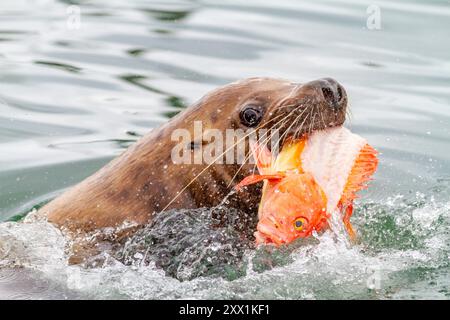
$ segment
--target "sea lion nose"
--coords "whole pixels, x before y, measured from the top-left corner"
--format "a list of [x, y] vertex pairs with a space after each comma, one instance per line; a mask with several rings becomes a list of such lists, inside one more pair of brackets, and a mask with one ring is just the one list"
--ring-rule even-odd
[[306, 84], [305, 85], [312, 87], [315, 91], [325, 103], [327, 105], [335, 111], [338, 111], [342, 109], [346, 106], [347, 96], [345, 91], [343, 87], [335, 80], [331, 78], [324, 78], [317, 80], [313, 81]]

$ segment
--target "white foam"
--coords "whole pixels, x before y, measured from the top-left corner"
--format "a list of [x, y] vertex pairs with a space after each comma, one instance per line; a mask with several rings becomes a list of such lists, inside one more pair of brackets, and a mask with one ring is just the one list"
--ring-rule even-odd
[[[424, 242], [423, 246], [399, 248], [388, 243], [372, 251], [363, 244], [349, 247], [330, 230], [317, 237], [318, 243], [300, 245], [290, 256], [293, 261], [262, 273], [250, 272], [245, 276], [233, 281], [227, 281], [218, 277], [203, 277], [181, 282], [167, 276], [153, 265], [147, 266], [126, 266], [118, 263], [99, 268], [85, 269], [76, 265], [68, 265], [64, 252], [65, 240], [57, 229], [43, 221], [10, 222], [0, 224], [0, 294], [14, 298], [31, 296], [36, 298], [72, 296], [86, 298], [176, 299], [180, 298], [203, 299], [249, 299], [300, 298], [304, 299], [345, 298], [384, 298], [394, 287], [400, 297], [425, 297], [438, 292], [437, 287], [411, 280], [410, 273], [420, 268], [432, 268], [430, 276], [447, 270], [449, 246], [448, 229], [450, 221], [450, 204], [428, 202], [416, 208], [398, 197], [382, 200], [380, 205], [369, 210], [363, 221], [383, 222], [379, 216], [390, 217], [404, 216], [405, 223], [395, 223], [397, 228], [413, 227], [409, 236]], [[370, 291], [367, 286], [374, 277], [379, 277], [380, 291]], [[29, 279], [20, 270], [33, 271], [37, 282]], [[411, 292], [411, 286], [417, 286], [418, 290]], [[249, 258], [253, 257], [256, 252], [250, 251]], [[57, 295], [58, 285], [63, 295]], [[2, 286], [7, 290], [15, 292], [2, 292]], [[431, 220], [424, 224], [424, 219]], [[23, 282], [30, 282], [25, 287]], [[32, 295], [29, 290], [36, 290]], [[387, 227], [382, 223], [381, 228]]]

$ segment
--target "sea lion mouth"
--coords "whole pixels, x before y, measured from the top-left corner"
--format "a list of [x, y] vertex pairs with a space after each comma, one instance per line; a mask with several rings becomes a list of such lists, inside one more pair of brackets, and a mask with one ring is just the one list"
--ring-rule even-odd
[[313, 133], [314, 132], [324, 130], [335, 127], [339, 127], [343, 125], [344, 121], [331, 121], [333, 122], [325, 123], [321, 123], [313, 124], [308, 128], [306, 130], [302, 130], [302, 128], [292, 128], [286, 131], [285, 134], [285, 139], [281, 142], [286, 141], [297, 140], [303, 137], [304, 135]]
[[[270, 151], [274, 146], [280, 149], [287, 143], [301, 139], [306, 135], [312, 134], [314, 132], [324, 130], [335, 127], [339, 127], [343, 125], [346, 119], [346, 108], [344, 108], [340, 111], [335, 113], [325, 112], [321, 115], [322, 110], [313, 105], [307, 106], [302, 105], [304, 109], [303, 113], [308, 115], [302, 115], [297, 111], [292, 111], [288, 117], [289, 119], [286, 123], [281, 126], [274, 126], [270, 128], [271, 134], [276, 138], [271, 140], [267, 145]], [[306, 110], [311, 109], [311, 112]]]
[[346, 119], [348, 101], [346, 91], [339, 83], [334, 80], [329, 78], [317, 80], [302, 85], [298, 85], [289, 96], [281, 101], [277, 106], [273, 108], [273, 118], [277, 121], [272, 121], [269, 125], [271, 130], [278, 131], [278, 145], [281, 146], [290, 140], [296, 140], [301, 138], [306, 134], [310, 134], [314, 132], [334, 127], [342, 126]]

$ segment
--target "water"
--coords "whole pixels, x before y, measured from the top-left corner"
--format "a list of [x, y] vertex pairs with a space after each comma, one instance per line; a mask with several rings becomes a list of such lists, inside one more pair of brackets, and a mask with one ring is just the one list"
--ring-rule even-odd
[[[360, 243], [350, 247], [329, 231], [307, 243], [298, 243], [274, 253], [243, 248], [237, 268], [193, 277], [199, 269], [190, 270], [183, 282], [167, 275], [153, 263], [124, 265], [111, 257], [105, 257], [103, 267], [89, 268], [67, 265], [64, 252], [64, 237], [46, 222], [6, 223], [0, 224], [0, 298], [364, 298], [375, 299], [398, 298], [448, 298], [450, 294], [450, 202], [448, 196], [450, 189], [450, 86], [449, 40], [450, 8], [448, 1], [376, 1], [381, 11], [381, 31], [366, 28], [367, 8], [373, 1], [278, 1], [269, 3], [258, 1], [110, 1], [2, 0], [0, 6], [0, 215], [2, 221], [14, 219], [55, 196], [95, 171], [150, 129], [157, 126], [216, 86], [242, 78], [254, 76], [274, 76], [301, 82], [327, 76], [338, 79], [345, 87], [350, 98], [352, 116], [346, 124], [353, 131], [364, 136], [381, 152], [380, 168], [371, 187], [360, 202], [354, 215], [354, 224], [360, 235]], [[77, 22], [77, 8], [70, 5], [76, 5], [82, 10], [79, 28]], [[209, 250], [215, 246], [208, 244], [201, 248]]]

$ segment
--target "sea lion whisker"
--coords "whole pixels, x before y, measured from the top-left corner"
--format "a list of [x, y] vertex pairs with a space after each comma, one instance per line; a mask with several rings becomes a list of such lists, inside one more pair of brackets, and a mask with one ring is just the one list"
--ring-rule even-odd
[[[227, 187], [230, 187], [234, 180], [237, 176], [252, 154], [250, 149], [249, 151], [248, 149], [248, 153], [245, 158], [243, 163], [234, 175], [231, 180]], [[283, 123], [278, 127], [281, 127], [290, 115], [291, 114], [286, 114], [282, 119], [276, 122], [273, 126], [274, 127], [278, 125], [279, 123], [283, 121]], [[270, 136], [265, 136], [263, 141], [262, 141], [265, 145], [266, 141], [267, 141], [272, 138], [273, 134], [280, 128], [276, 128], [274, 132], [272, 129]], [[259, 140], [258, 140], [258, 144], [261, 145], [261, 141]], [[255, 170], [256, 166], [256, 164], [255, 163], [253, 170]], [[259, 137], [258, 137], [258, 139], [262, 139]], [[261, 151], [262, 150], [258, 151], [261, 152]]]
[[278, 138], [277, 142], [276, 140], [276, 145], [279, 145], [282, 138], [286, 135], [288, 131], [286, 131], [279, 137]]
[[[275, 130], [271, 131], [271, 135], [265, 139], [262, 143], [259, 143], [259, 145], [266, 144], [266, 140], [267, 141], [272, 139], [274, 134], [279, 131], [279, 129], [283, 127], [287, 121], [290, 114], [288, 114], [281, 120], [283, 120]], [[256, 161], [253, 168], [253, 171], [255, 171], [257, 165]], [[275, 144], [276, 146], [279, 142], [279, 138], [278, 138]], [[262, 149], [259, 152], [258, 157], [261, 155]], [[278, 121], [277, 124], [279, 123]]]
[[295, 107], [299, 105], [297, 104], [285, 104], [287, 105], [282, 105], [278, 108], [276, 109], [278, 110], [285, 109], [283, 108]]
[[312, 131], [313, 124], [315, 120], [315, 116], [313, 116], [309, 125], [308, 131], [309, 135], [313, 132]]
[[[302, 122], [301, 126], [297, 126], [297, 127], [293, 135], [293, 137], [295, 140], [298, 136], [298, 133], [301, 132], [303, 125], [304, 122]], [[297, 122], [301, 119], [296, 119], [295, 122]]]
[[[290, 115], [289, 114], [283, 118], [281, 124], [276, 128], [271, 130], [271, 132], [269, 136], [265, 137], [265, 139], [261, 142], [257, 141], [259, 142], [259, 145], [266, 145], [268, 141], [272, 140], [275, 133], [277, 133], [282, 126], [284, 126]], [[258, 157], [260, 156], [263, 150], [261, 148], [259, 151]], [[277, 124], [279, 123], [278, 121]]]
[[326, 123], [324, 119], [323, 114], [320, 110], [318, 110], [321, 117], [322, 122], [324, 129], [327, 127]]
[[235, 147], [236, 145], [249, 136], [255, 132], [253, 131], [255, 131], [261, 127], [259, 126], [245, 135], [219, 155], [199, 173], [175, 195], [172, 199], [161, 211], [165, 211], [185, 190], [193, 183], [207, 170], [218, 160], [229, 151]]
[[297, 135], [300, 136], [300, 133], [301, 135], [303, 129], [306, 122], [309, 118], [311, 115], [313, 111], [310, 108], [308, 113], [304, 118], [302, 122], [296, 131], [295, 133], [296, 137]]
[[[267, 121], [267, 124], [269, 124], [281, 117], [283, 116], [286, 117], [289, 115], [280, 114], [273, 117], [273, 118]], [[278, 121], [275, 125], [280, 122]]]
[[[208, 169], [210, 168], [212, 164], [213, 164], [225, 154], [243, 140], [252, 134], [257, 130], [261, 127], [260, 126], [255, 129], [255, 130], [250, 132], [236, 142], [231, 146], [224, 151], [223, 153], [218, 156], [206, 167], [198, 174], [184, 187], [182, 189], [164, 208], [162, 211], [166, 210], [178, 197], [181, 193], [185, 191], [196, 179]], [[280, 117], [282, 116], [280, 115], [281, 116], [276, 116], [278, 117], [270, 120], [275, 120]], [[232, 179], [232, 181], [234, 180], [237, 175], [236, 173], [235, 175]], [[282, 119], [280, 121], [289, 116], [289, 114]], [[241, 170], [242, 166], [241, 167], [239, 170]], [[228, 188], [230, 185], [229, 183]]]
[[314, 113], [312, 120], [310, 123], [308, 131], [309, 135], [310, 134], [312, 133], [312, 129], [315, 121], [316, 113]]
[[308, 109], [309, 108], [305, 108], [293, 121], [291, 124], [285, 131], [280, 138], [278, 142], [283, 142], [283, 140], [282, 139], [288, 134], [290, 130], [300, 118]]
[[346, 109], [346, 118], [350, 124], [350, 126], [352, 121], [353, 115], [350, 108], [348, 106]]
[[[251, 150], [249, 150], [244, 160], [244, 161], [239, 168], [232, 178], [230, 182], [227, 186], [228, 187], [230, 187], [239, 173], [240, 171], [252, 155], [252, 154]], [[264, 144], [271, 138], [272, 134], [272, 132], [270, 136], [266, 136], [263, 141], [258, 140], [258, 145], [260, 145]], [[255, 172], [256, 164], [255, 162], [253, 169]]]
[[295, 133], [295, 138], [298, 138], [297, 134], [302, 132], [300, 131], [302, 130], [304, 125], [306, 121], [309, 117], [311, 113], [310, 111], [305, 117], [304, 119], [298, 128]]

